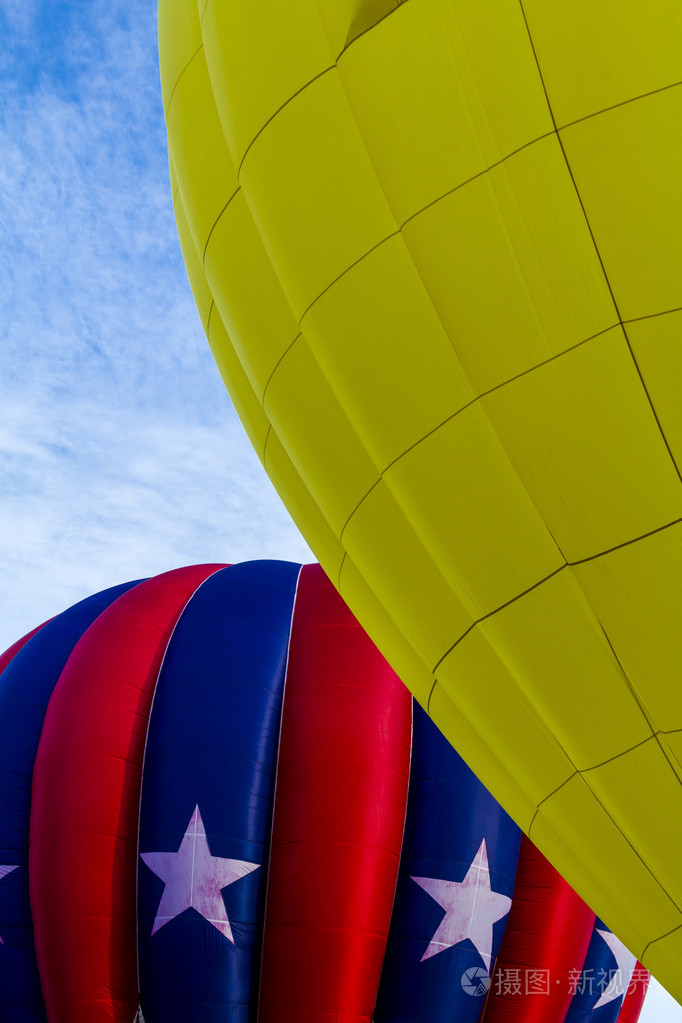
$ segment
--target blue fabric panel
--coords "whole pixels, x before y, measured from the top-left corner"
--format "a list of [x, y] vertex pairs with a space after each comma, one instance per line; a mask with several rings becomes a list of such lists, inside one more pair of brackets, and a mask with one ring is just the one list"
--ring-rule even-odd
[[17, 868], [0, 879], [0, 1020], [15, 1023], [43, 1023], [46, 1019], [36, 960], [29, 896], [28, 859], [31, 790], [33, 769], [48, 702], [69, 655], [84, 632], [114, 600], [137, 583], [133, 582], [111, 588], [87, 598], [64, 612], [48, 623], [18, 652], [0, 676], [0, 867], [13, 865]]
[[[622, 1006], [625, 992], [612, 998], [607, 994], [608, 1001], [597, 1008], [597, 1004], [608, 990], [611, 979], [618, 969], [618, 963], [613, 953], [599, 931], [610, 933], [609, 929], [601, 920], [597, 918], [586, 956], [584, 966], [580, 978], [575, 978], [575, 991], [565, 1018], [566, 1023], [616, 1023]], [[621, 991], [627, 978], [617, 977], [618, 987]]]
[[[282, 700], [290, 627], [300, 565], [262, 561], [227, 567], [206, 580], [190, 600], [174, 632], [161, 671], [150, 719], [142, 784], [138, 905], [141, 1002], [146, 1023], [244, 1023], [255, 1018], [262, 936], [262, 924]], [[256, 865], [232, 883], [222, 884], [235, 861]], [[205, 834], [198, 835], [197, 807]]]
[[[415, 703], [412, 763], [404, 842], [393, 915], [375, 1015], [375, 1023], [475, 1023], [482, 1012], [489, 976], [502, 939], [510, 902], [485, 893], [489, 890], [511, 901], [521, 836], [519, 829], [483, 787], [425, 713]], [[446, 882], [463, 882], [467, 874], [470, 882], [479, 881], [473, 924], [467, 923], [471, 892]], [[489, 874], [472, 866], [478, 855], [480, 864], [483, 839]], [[433, 891], [449, 900], [450, 912], [432, 896]], [[502, 911], [503, 915], [496, 923], [492, 919]], [[474, 940], [465, 935], [471, 930]]]

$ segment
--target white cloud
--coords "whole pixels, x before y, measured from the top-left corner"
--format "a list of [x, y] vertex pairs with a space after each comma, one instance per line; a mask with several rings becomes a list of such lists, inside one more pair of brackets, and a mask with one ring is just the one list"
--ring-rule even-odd
[[99, 588], [187, 563], [265, 557], [313, 559], [270, 486], [235, 416], [209, 352], [187, 285], [172, 214], [157, 64], [155, 4], [126, 2], [73, 4], [52, 0], [18, 4], [1, 0], [0, 23], [6, 37], [0, 71], [4, 97], [0, 119], [0, 275], [4, 283], [0, 296], [0, 557], [3, 584], [0, 593], [0, 649], [46, 617]]

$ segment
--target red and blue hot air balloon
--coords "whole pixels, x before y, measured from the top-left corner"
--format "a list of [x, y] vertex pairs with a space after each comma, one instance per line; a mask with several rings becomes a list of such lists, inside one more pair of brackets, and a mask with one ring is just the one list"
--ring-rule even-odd
[[131, 1023], [137, 1014], [148, 1023], [491, 1023], [613, 1023], [638, 1019], [647, 976], [512, 823], [411, 698], [317, 566], [253, 562], [235, 566], [201, 565], [113, 588], [79, 603], [14, 645], [0, 663], [0, 934], [0, 1020], [14, 1023]]

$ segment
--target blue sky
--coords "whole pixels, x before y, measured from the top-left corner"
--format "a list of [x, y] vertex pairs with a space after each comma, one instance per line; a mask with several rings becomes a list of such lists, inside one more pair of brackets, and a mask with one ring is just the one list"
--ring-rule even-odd
[[175, 230], [169, 191], [165, 134], [159, 86], [155, 0], [0, 0], [0, 154], [0, 407], [0, 479], [1, 649], [41, 620], [99, 588], [188, 563], [267, 557], [313, 560], [253, 454], [215, 369], [189, 291]]
[[[0, 566], [0, 650], [41, 621], [97, 589], [185, 564], [262, 557], [309, 561], [313, 557], [288, 517], [245, 437], [210, 356], [186, 279], [172, 215], [156, 46], [156, 2], [147, 0], [0, 0], [0, 409]], [[644, 1023], [682, 1023], [682, 1010], [655, 985], [641, 1018]]]

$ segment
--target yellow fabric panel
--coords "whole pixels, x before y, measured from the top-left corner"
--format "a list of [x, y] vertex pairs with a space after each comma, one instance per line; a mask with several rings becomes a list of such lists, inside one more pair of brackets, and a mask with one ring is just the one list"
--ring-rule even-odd
[[[488, 614], [561, 567], [564, 560], [513, 469], [497, 437], [477, 404], [461, 412], [407, 453], [384, 473], [385, 482], [430, 555], [474, 619]], [[467, 494], [467, 500], [457, 500], [452, 488], [456, 480], [457, 490]]]
[[[679, 79], [680, 7], [676, 0], [619, 6], [605, 0], [579, 0], [564, 6], [530, 0], [303, 0], [275, 2], [162, 0], [160, 39], [179, 232], [194, 292], [228, 387], [272, 479], [316, 554], [357, 615], [468, 762], [580, 894], [679, 998], [682, 988], [679, 836], [666, 818], [682, 821], [681, 643], [682, 539], [680, 483], [656, 420], [678, 459], [681, 445], [679, 311], [682, 306], [681, 87], [667, 87]], [[562, 138], [554, 134], [534, 47]], [[653, 785], [665, 792], [665, 813], [656, 816]]]
[[556, 136], [538, 141], [418, 215], [403, 228], [403, 235], [462, 363], [479, 394], [615, 324], [618, 319]]
[[343, 549], [315, 501], [301, 479], [275, 432], [270, 430], [265, 447], [264, 466], [278, 493], [286, 493], [288, 509], [297, 525], [305, 528], [308, 541], [312, 546], [323, 568], [332, 580], [337, 580], [344, 554]]
[[574, 567], [573, 571], [615, 649], [632, 686], [656, 730], [682, 727], [682, 654], [679, 594], [682, 583], [682, 523], [613, 551], [607, 555]]
[[682, 486], [659, 429], [622, 331], [619, 326], [486, 396], [480, 403], [499, 435], [513, 465], [568, 561], [589, 557], [642, 535], [682, 515]]
[[667, 812], [668, 807], [675, 804], [680, 788], [679, 779], [667, 759], [657, 739], [653, 737], [636, 748], [586, 773], [585, 780], [603, 805], [609, 806], [611, 816], [629, 841], [637, 843], [639, 853], [649, 868], [679, 907], [682, 903], [682, 880], [675, 860], [682, 846], [682, 815]]
[[203, 254], [210, 233], [221, 211], [238, 187], [238, 181], [220, 127], [205, 62], [204, 53], [201, 49], [184, 71], [173, 94], [166, 117], [170, 150], [179, 187], [197, 249]]
[[[251, 385], [261, 400], [270, 377], [279, 360], [298, 335], [299, 330], [254, 224], [243, 193], [239, 191], [234, 197], [218, 220], [206, 248], [205, 265], [206, 278], [230, 335], [231, 341], [239, 355]], [[250, 344], [253, 337], [259, 338], [257, 347]]]
[[[415, 651], [423, 661], [428, 671], [440, 660], [455, 640], [471, 627], [473, 620], [432, 561], [425, 556], [424, 548], [383, 481], [377, 484], [364, 499], [343, 532], [344, 547], [359, 571], [372, 580], [375, 593], [379, 599], [391, 605], [392, 615], [399, 629], [409, 636]], [[420, 606], [429, 606], [431, 610], [428, 625], [414, 610]]]
[[316, 0], [298, 0], [294, 5], [280, 0], [259, 0], [258, 6], [209, 0], [204, 17], [203, 32], [207, 60], [224, 131], [235, 163], [239, 164], [252, 141], [274, 114], [296, 93], [334, 62], [325, 30], [318, 11]]
[[[302, 321], [306, 336], [327, 377], [335, 382], [335, 392], [356, 427], [377, 467], [382, 469], [475, 397], [400, 235], [391, 238], [346, 273], [322, 295]], [[411, 348], [418, 342], [424, 357], [419, 367], [415, 367]], [[424, 397], [420, 402], [413, 401], [416, 390]]]
[[508, 804], [510, 812], [526, 831], [537, 805], [573, 775], [575, 767], [532, 702], [519, 688], [507, 665], [477, 626], [456, 645], [437, 669], [438, 680], [428, 708], [436, 723], [450, 704], [448, 724], [445, 734], [456, 737], [455, 746], [459, 749], [462, 736], [472, 728], [484, 739], [492, 756], [488, 764], [480, 752], [471, 762], [480, 761], [482, 766], [481, 780], [488, 784], [483, 775], [491, 782], [491, 791], [498, 789], [497, 773], [508, 774], [515, 787], [514, 805]]
[[644, 382], [667, 442], [678, 466], [682, 466], [682, 402], [680, 398], [680, 383], [682, 379], [682, 311], [673, 312], [627, 324], [627, 334]]
[[556, 121], [559, 126], [679, 81], [682, 64], [682, 7], [677, 0], [648, 0], [644, 3], [630, 1], [622, 3], [608, 2], [596, 3], [592, 0], [573, 0], [569, 3], [548, 3], [544, 0], [523, 0], [523, 6]]
[[[651, 737], [651, 730], [641, 709], [630, 692], [601, 627], [570, 570], [566, 569], [480, 623], [478, 627], [516, 682], [578, 770], [588, 769], [633, 747]], [[548, 677], [552, 685], [543, 684]]]
[[258, 399], [249, 385], [242, 365], [231, 344], [217, 308], [213, 306], [209, 323], [208, 338], [215, 360], [224, 382], [231, 396], [236, 411], [259, 458], [263, 461], [266, 441], [271, 426]]
[[318, 5], [328, 36], [332, 52], [337, 56], [360, 36], [375, 26], [390, 14], [394, 13], [407, 0], [318, 0]]
[[[682, 913], [642, 860], [581, 775], [576, 775], [541, 804], [528, 834], [538, 848], [552, 848], [559, 869], [564, 871], [590, 906], [599, 905], [599, 912], [619, 930], [631, 952], [641, 959], [644, 950], [650, 942], [682, 924]], [[674, 992], [678, 984], [676, 977], [663, 969], [659, 974], [661, 982]], [[668, 808], [658, 809], [662, 817], [668, 816]], [[633, 799], [642, 792], [632, 792]], [[652, 798], [647, 790], [645, 798]]]
[[679, 965], [682, 960], [682, 924], [677, 929], [661, 938], [654, 941], [641, 956], [641, 960], [646, 969], [653, 968], [668, 979], [667, 986], [672, 988], [679, 971]]
[[[265, 411], [294, 465], [337, 537], [350, 515], [379, 476], [357, 437], [310, 351], [304, 337], [300, 336], [278, 365], [265, 394], [264, 405]], [[298, 415], [291, 417], [291, 406], [298, 407]]]
[[682, 85], [614, 109], [562, 130], [561, 138], [622, 318], [626, 320], [678, 308], [680, 304], [680, 267], [682, 263], [682, 211], [679, 196], [682, 173], [682, 147], [680, 143], [680, 125], [682, 121]]
[[[240, 175], [259, 229], [295, 315], [300, 318], [309, 305], [344, 271], [397, 228], [349, 108], [335, 68], [314, 82], [271, 121], [249, 151]], [[319, 244], [325, 236], [336, 238], [333, 246]], [[290, 160], [292, 145], [297, 154], [297, 161]]]
[[[371, 619], [372, 625], [371, 637], [380, 649], [391, 649], [391, 664], [400, 677], [410, 677], [412, 681], [412, 693], [421, 705], [426, 709], [433, 684], [433, 677], [425, 666], [423, 661], [392, 616], [387, 613], [382, 603], [368, 586], [363, 573], [358, 570], [350, 556], [345, 554], [338, 578], [338, 589], [348, 604], [356, 609], [356, 613], [361, 614], [363, 618]], [[336, 582], [336, 575], [328, 573]]]
[[[503, 0], [468, 0], [456, 4], [435, 0], [412, 1], [354, 43], [338, 62], [341, 78], [351, 106], [398, 223], [529, 142], [554, 130], [539, 74], [532, 53], [520, 6], [510, 5]], [[503, 77], [498, 73], [501, 65], [507, 70]]]
[[666, 754], [673, 769], [682, 782], [682, 729], [678, 730], [658, 734], [659, 741]]
[[201, 27], [196, 4], [185, 0], [159, 0], [158, 18], [159, 38], [160, 73], [164, 110], [167, 110], [170, 99], [177, 82], [186, 66], [202, 45]]

